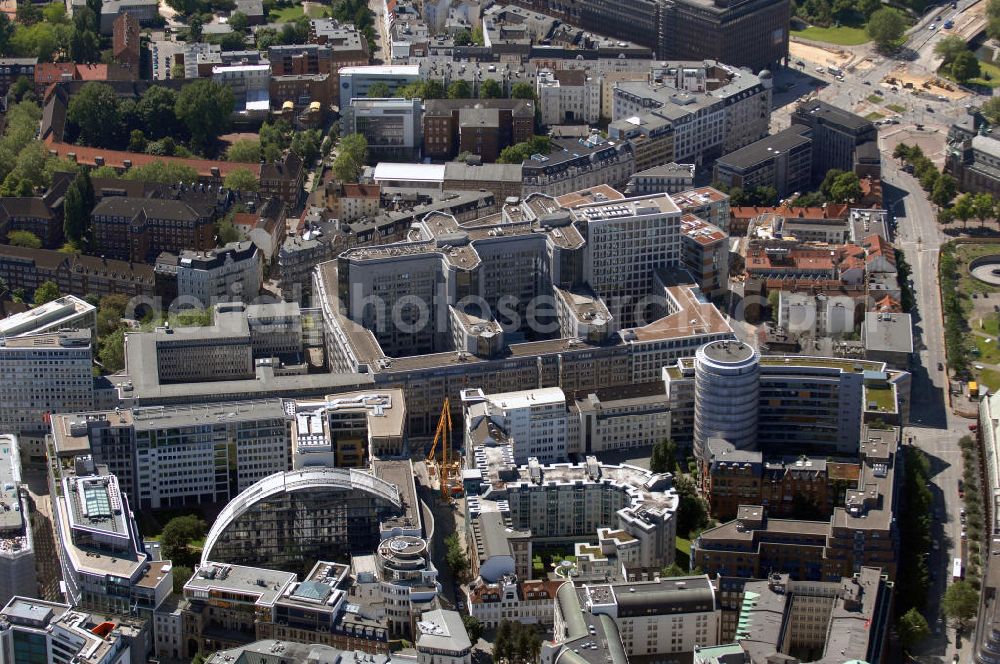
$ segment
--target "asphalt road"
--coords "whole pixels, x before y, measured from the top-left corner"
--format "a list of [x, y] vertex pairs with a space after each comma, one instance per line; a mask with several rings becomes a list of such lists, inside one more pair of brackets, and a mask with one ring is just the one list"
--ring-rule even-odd
[[[932, 540], [939, 542], [939, 550], [929, 552], [932, 581], [926, 616], [937, 634], [925, 647], [923, 654], [927, 661], [950, 661], [957, 651], [954, 630], [944, 628], [940, 617], [940, 601], [950, 580], [952, 559], [961, 555], [960, 499], [957, 492], [958, 482], [962, 475], [962, 462], [958, 439], [967, 434], [969, 421], [953, 414], [947, 400], [947, 375], [937, 367], [946, 365], [940, 295], [937, 279], [938, 250], [944, 239], [936, 223], [936, 212], [913, 177], [902, 172], [891, 158], [884, 157], [883, 167], [885, 207], [896, 214], [896, 245], [903, 250], [912, 269], [915, 301], [914, 323], [919, 362], [913, 369], [911, 396], [911, 425], [904, 430], [904, 435], [927, 454], [931, 463], [931, 483], [936, 515], [933, 521]], [[970, 639], [962, 638], [960, 661], [971, 661]]]

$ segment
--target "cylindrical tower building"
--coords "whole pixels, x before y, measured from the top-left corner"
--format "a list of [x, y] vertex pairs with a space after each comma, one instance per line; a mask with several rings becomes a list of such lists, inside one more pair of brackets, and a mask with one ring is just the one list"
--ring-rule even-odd
[[711, 437], [724, 438], [737, 449], [753, 449], [756, 445], [759, 390], [759, 354], [753, 347], [738, 341], [715, 341], [697, 349], [695, 359], [694, 452], [700, 463], [707, 462], [707, 442]]

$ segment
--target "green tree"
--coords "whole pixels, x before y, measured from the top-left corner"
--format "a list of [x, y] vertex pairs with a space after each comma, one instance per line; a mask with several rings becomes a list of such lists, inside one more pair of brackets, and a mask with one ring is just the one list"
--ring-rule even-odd
[[936, 205], [943, 208], [954, 198], [957, 192], [957, 183], [954, 177], [948, 174], [942, 174], [936, 181], [930, 197], [932, 202]]
[[955, 623], [961, 630], [976, 614], [979, 607], [979, 594], [967, 580], [959, 580], [949, 585], [942, 600], [942, 611], [945, 617]]
[[980, 106], [980, 111], [990, 124], [1000, 124], [1000, 97], [991, 97]]
[[161, 553], [164, 559], [169, 560], [176, 564], [192, 567], [198, 562], [196, 554], [190, 547], [193, 542], [205, 536], [206, 532], [206, 524], [202, 519], [194, 515], [186, 515], [173, 518], [164, 526], [160, 536]]
[[693, 480], [687, 476], [680, 476], [674, 479], [674, 487], [678, 495], [679, 501], [677, 513], [677, 534], [686, 537], [693, 531], [703, 528], [708, 522], [708, 510], [706, 502], [698, 495], [697, 488]]
[[124, 328], [120, 327], [104, 338], [100, 343], [100, 347], [98, 353], [99, 360], [105, 372], [110, 373], [114, 373], [123, 369], [125, 364], [124, 359], [124, 350], [125, 332]]
[[256, 41], [257, 49], [261, 51], [266, 51], [272, 46], [280, 44], [280, 39], [276, 29], [269, 27], [260, 27], [255, 31], [254, 36]]
[[495, 79], [487, 79], [480, 84], [480, 98], [485, 99], [492, 99], [501, 98], [503, 95], [503, 91], [501, 86]]
[[534, 100], [536, 96], [535, 90], [531, 84], [523, 81], [513, 84], [511, 90], [511, 98], [518, 99]]
[[820, 185], [819, 190], [823, 197], [828, 200], [832, 198], [832, 187], [838, 177], [845, 173], [845, 171], [838, 169], [829, 169], [825, 175]]
[[10, 41], [15, 31], [15, 27], [8, 16], [5, 14], [0, 13], [0, 53], [7, 54], [10, 49]]
[[257, 177], [251, 170], [244, 168], [237, 168], [227, 174], [224, 180], [224, 186], [228, 189], [236, 191], [252, 192], [258, 190], [259, 186]]
[[194, 573], [191, 567], [173, 564], [172, 566], [173, 582], [173, 592], [179, 595], [183, 594], [184, 585], [190, 580]]
[[226, 159], [231, 162], [256, 163], [260, 162], [261, 152], [261, 141], [255, 138], [239, 139], [232, 143], [226, 152]]
[[837, 176], [830, 188], [830, 200], [839, 203], [844, 203], [859, 200], [862, 194], [859, 178], [854, 172], [845, 172]]
[[868, 36], [883, 50], [889, 50], [898, 45], [905, 32], [906, 26], [905, 19], [899, 11], [889, 7], [885, 7], [874, 12], [870, 17], [866, 28]]
[[222, 247], [232, 242], [241, 241], [242, 235], [233, 223], [234, 213], [230, 213], [221, 218], [216, 222], [215, 229], [217, 244]]
[[146, 182], [156, 182], [166, 184], [175, 184], [179, 182], [192, 183], [197, 182], [198, 178], [197, 171], [186, 165], [173, 162], [156, 161], [146, 165], [131, 168], [122, 175], [123, 179]]
[[924, 171], [920, 178], [920, 184], [922, 189], [926, 192], [932, 192], [940, 176], [940, 174], [935, 167]]
[[974, 216], [974, 195], [970, 193], [965, 193], [957, 198], [952, 208], [955, 218], [961, 220], [964, 226], [969, 219]]
[[664, 578], [675, 577], [688, 576], [691, 572], [682, 568], [677, 563], [673, 563], [669, 566], [665, 567], [661, 570], [660, 576]]
[[88, 214], [84, 206], [83, 196], [75, 180], [68, 188], [64, 197], [63, 209], [64, 221], [64, 235], [68, 242], [78, 243], [82, 240], [88, 219]]
[[984, 225], [985, 221], [993, 217], [996, 203], [991, 193], [984, 192], [975, 195], [972, 202], [974, 215], [979, 221], [981, 225]]
[[8, 232], [7, 237], [7, 243], [13, 246], [35, 249], [42, 248], [42, 243], [39, 237], [30, 231], [18, 230]]
[[369, 87], [366, 97], [371, 98], [387, 98], [391, 96], [391, 91], [388, 83], [381, 81], [377, 81]]
[[470, 640], [473, 645], [477, 643], [483, 632], [483, 626], [479, 619], [470, 615], [462, 615], [462, 620]]
[[51, 280], [47, 280], [40, 285], [34, 292], [33, 301], [36, 306], [42, 305], [57, 299], [62, 296], [57, 284]]
[[457, 46], [464, 46], [471, 45], [473, 42], [471, 32], [467, 29], [463, 29], [457, 31], [453, 37], [454, 44]]
[[466, 99], [472, 97], [472, 90], [470, 85], [466, 80], [456, 79], [448, 86], [447, 95], [449, 99]]
[[930, 636], [930, 630], [927, 622], [923, 615], [915, 608], [910, 608], [899, 620], [897, 629], [902, 645], [908, 650], [912, 649]]
[[230, 15], [228, 23], [233, 30], [239, 33], [245, 33], [248, 27], [248, 18], [246, 14], [240, 11], [235, 11]]
[[456, 579], [463, 580], [470, 567], [469, 561], [467, 556], [462, 548], [457, 534], [453, 533], [445, 539], [446, 552], [445, 561], [456, 578]]
[[100, 82], [88, 82], [70, 99], [66, 118], [79, 129], [79, 139], [83, 144], [96, 147], [113, 148], [120, 144], [121, 126], [118, 98], [114, 90], [109, 84]]
[[237, 51], [245, 49], [247, 45], [244, 34], [238, 31], [234, 31], [225, 34], [218, 38], [217, 41], [222, 51]]
[[24, 26], [31, 26], [37, 23], [43, 19], [43, 15], [40, 8], [32, 2], [22, 2], [17, 3], [15, 15], [17, 22]]
[[366, 163], [368, 158], [368, 149], [367, 142], [363, 135], [354, 133], [343, 137], [338, 144], [338, 153], [333, 165], [333, 170], [338, 179], [342, 182], [357, 182], [363, 167]]
[[948, 65], [952, 63], [959, 55], [968, 51], [968, 45], [966, 41], [957, 35], [945, 35], [934, 45], [934, 53], [943, 59], [943, 64]]
[[485, 42], [483, 30], [482, 26], [477, 24], [473, 29], [471, 35], [473, 44], [477, 46], [484, 46]]
[[967, 50], [957, 55], [951, 65], [951, 74], [959, 82], [965, 82], [980, 75], [980, 65], [978, 60], [972, 52]]
[[230, 88], [207, 79], [198, 79], [184, 87], [178, 95], [175, 110], [178, 120], [188, 128], [192, 138], [192, 143], [202, 149], [207, 149], [228, 126], [230, 117], [234, 107], [233, 93]]
[[[100, 38], [97, 32], [80, 28], [78, 21], [74, 26], [69, 43], [69, 55], [72, 60], [79, 63], [91, 63], [98, 62], [101, 56], [100, 43]], [[79, 11], [88, 11], [86, 7]]]
[[319, 129], [309, 129], [311, 130], [298, 131], [293, 134], [290, 147], [290, 151], [302, 159], [305, 164], [310, 165], [319, 157], [322, 134]]
[[196, 15], [191, 17], [188, 23], [187, 41], [194, 43], [195, 42], [201, 42], [203, 35], [203, 28], [204, 22], [200, 16]]

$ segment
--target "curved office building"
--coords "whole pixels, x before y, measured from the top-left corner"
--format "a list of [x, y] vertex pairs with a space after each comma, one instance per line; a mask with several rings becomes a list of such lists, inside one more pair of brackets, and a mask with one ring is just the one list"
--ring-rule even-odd
[[291, 571], [301, 569], [308, 570], [318, 560], [340, 561], [353, 553], [371, 553], [380, 543], [380, 528], [383, 522], [401, 514], [404, 509], [397, 486], [362, 470], [338, 468], [308, 468], [274, 474], [250, 486], [227, 505], [213, 525], [206, 539], [202, 557], [202, 566], [210, 561]]
[[752, 449], [756, 445], [760, 382], [759, 353], [753, 348], [739, 341], [715, 341], [696, 350], [695, 362], [694, 450], [698, 460], [705, 461], [708, 440], [712, 438], [724, 438], [737, 449]]

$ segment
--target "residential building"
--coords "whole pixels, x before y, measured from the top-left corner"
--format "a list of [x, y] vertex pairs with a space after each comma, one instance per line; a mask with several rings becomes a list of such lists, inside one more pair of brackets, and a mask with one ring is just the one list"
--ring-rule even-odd
[[173, 273], [176, 283], [176, 293], [179, 298], [185, 298], [183, 305], [203, 309], [209, 308], [218, 302], [239, 300], [250, 302], [259, 294], [263, 280], [261, 253], [251, 241], [232, 242], [223, 247], [203, 252], [183, 251], [178, 255], [162, 254], [157, 259], [156, 268], [157, 272]]
[[272, 264], [287, 234], [287, 223], [286, 216], [288, 209], [287, 201], [284, 197], [290, 197], [294, 200], [299, 195], [304, 170], [299, 159], [290, 153], [283, 162], [262, 167], [262, 173], [267, 173], [269, 190], [275, 193], [264, 201], [251, 212], [236, 212], [233, 217], [233, 225], [245, 237], [254, 243], [260, 252], [262, 261]]
[[140, 28], [139, 21], [127, 11], [122, 13], [113, 21], [112, 54], [115, 62], [128, 71], [137, 79], [140, 74]]
[[[262, 164], [260, 168], [260, 191], [262, 196], [269, 197], [275, 197], [288, 205], [295, 206], [302, 195], [305, 172], [301, 159], [293, 153], [288, 153], [281, 161]], [[274, 253], [280, 245], [280, 241], [274, 248]]]
[[33, 334], [0, 339], [0, 430], [18, 435], [44, 435], [51, 413], [92, 409], [94, 404], [93, 359], [90, 329]]
[[863, 297], [859, 298], [853, 293], [839, 293], [835, 291], [805, 292], [781, 289], [779, 293], [778, 306], [778, 327], [789, 334], [817, 339], [825, 337], [840, 337], [846, 334], [852, 334], [858, 327], [865, 303]]
[[663, 161], [639, 165], [639, 170], [671, 162], [702, 164], [739, 149], [768, 135], [772, 90], [772, 81], [769, 73], [756, 76], [729, 63], [708, 60], [699, 62], [679, 61], [660, 63], [645, 82], [625, 81], [615, 83], [613, 116], [608, 131], [612, 139], [634, 139], [639, 136], [647, 136], [649, 141], [670, 135], [673, 149], [662, 154]]
[[332, 74], [336, 75], [338, 67], [334, 60], [334, 51], [333, 46], [314, 43], [306, 44], [273, 45], [268, 50], [268, 56], [274, 76], [299, 75]]
[[13, 596], [0, 612], [0, 641], [1, 661], [12, 664], [24, 662], [51, 662], [55, 664], [68, 664], [78, 659], [95, 664], [137, 664], [146, 658], [136, 636], [134, 621], [93, 614], [68, 604], [43, 600], [30, 596]]
[[50, 485], [53, 489], [52, 512], [54, 536], [67, 600], [74, 606], [107, 614], [130, 615], [151, 615], [173, 590], [172, 567], [169, 560], [154, 561], [144, 548], [127, 496], [119, 487], [116, 477], [108, 472], [107, 467], [95, 465], [91, 456], [84, 455], [50, 464]]
[[367, 140], [369, 153], [372, 160], [389, 159], [406, 161], [419, 159], [422, 146], [422, 101], [418, 98], [410, 99], [396, 98], [374, 99], [352, 99], [350, 112], [346, 132], [362, 134]]
[[37, 236], [42, 242], [44, 248], [58, 249], [64, 239], [63, 230], [62, 200], [68, 184], [54, 183], [52, 187], [39, 197], [0, 197], [0, 232], [5, 238], [12, 231], [27, 231]]
[[535, 104], [532, 100], [502, 99], [471, 100], [426, 100], [423, 114], [423, 125], [424, 155], [429, 158], [448, 160], [461, 153], [477, 154], [485, 162], [495, 162], [504, 147], [528, 140], [533, 135]]
[[[130, 13], [142, 26], [148, 26], [159, 16], [157, 0], [109, 0], [102, 5], [99, 18], [101, 35], [112, 35], [114, 23], [118, 16], [124, 13]], [[70, 0], [68, 7], [71, 17], [76, 10], [87, 5], [84, 0]]]
[[417, 633], [415, 643], [418, 664], [472, 664], [472, 645], [461, 616], [458, 612], [440, 609], [424, 612], [417, 624]]
[[812, 160], [813, 183], [819, 183], [828, 171], [835, 168], [853, 173], [858, 162], [859, 152], [864, 144], [877, 141], [877, 129], [871, 121], [851, 112], [819, 100], [812, 100], [800, 103], [792, 114], [791, 121], [793, 125], [803, 125], [809, 128], [809, 136], [813, 141]]
[[695, 164], [679, 164], [672, 162], [634, 173], [630, 178], [625, 190], [625, 194], [638, 196], [663, 193], [677, 194], [694, 188]]
[[579, 69], [560, 69], [554, 70], [542, 69], [536, 75], [535, 86], [542, 123], [546, 125], [575, 124], [573, 123], [596, 124], [600, 117], [600, 82], [589, 76], [586, 71]]
[[508, 575], [493, 583], [484, 582], [481, 578], [464, 588], [468, 605], [469, 614], [477, 619], [486, 629], [496, 629], [499, 625], [505, 619], [527, 624], [551, 625], [553, 621], [553, 605], [558, 587], [563, 583], [559, 581], [533, 580], [520, 581], [515, 575]]
[[289, 421], [279, 399], [237, 403], [213, 403], [193, 406], [89, 412], [53, 416], [51, 431], [55, 452], [59, 456], [86, 453], [115, 472], [122, 489], [140, 509], [159, 509], [198, 504], [225, 503], [259, 480], [290, 467]]
[[32, 249], [0, 244], [0, 275], [11, 289], [23, 288], [29, 296], [44, 282], [53, 281], [58, 286], [61, 293], [83, 297], [88, 295], [101, 296], [113, 294], [124, 294], [130, 296], [154, 296], [154, 275], [152, 266], [77, 254], [68, 254], [54, 250]]
[[91, 214], [95, 251], [111, 258], [140, 262], [152, 261], [164, 251], [177, 253], [185, 249], [205, 251], [215, 247], [214, 230], [215, 212], [193, 203], [163, 199], [142, 199], [112, 196], [102, 198], [95, 206]]
[[9, 89], [19, 78], [23, 77], [30, 81], [34, 81], [34, 72], [38, 62], [38, 58], [0, 58], [0, 94], [6, 96]]
[[909, 369], [914, 352], [913, 327], [910, 313], [870, 311], [865, 313], [864, 323], [861, 329], [861, 338], [864, 345], [866, 359], [883, 362], [890, 366], [900, 369]]
[[330, 216], [342, 223], [349, 223], [377, 216], [381, 208], [380, 185], [373, 185], [335, 182], [326, 186], [326, 207], [330, 212]]
[[[749, 218], [747, 222], [745, 235], [752, 241], [759, 240], [765, 243], [771, 240], [786, 240], [795, 244], [806, 243], [819, 243], [835, 245], [842, 245], [849, 242], [855, 242], [851, 237], [851, 225], [848, 219], [850, 213], [847, 205], [827, 203], [821, 207], [800, 207], [782, 206], [775, 208], [756, 208], [748, 209]], [[741, 211], [736, 214], [745, 214]]]
[[229, 664], [235, 662], [243, 664], [254, 657], [267, 658], [267, 662], [275, 664], [298, 664], [304, 661], [312, 661], [321, 662], [334, 661], [346, 664], [408, 664], [413, 660], [393, 658], [386, 654], [373, 654], [361, 651], [344, 651], [328, 646], [284, 640], [266, 639], [220, 651], [206, 659], [206, 664]]
[[247, 16], [249, 26], [261, 25], [266, 23], [267, 19], [262, 0], [236, 0], [235, 5], [235, 9]]
[[22, 467], [17, 436], [0, 434], [0, 494], [4, 510], [0, 515], [0, 599], [6, 604], [16, 596], [36, 597], [39, 593], [36, 571], [36, 554], [26, 486], [22, 485]]
[[558, 387], [518, 392], [486, 395], [479, 389], [464, 390], [462, 405], [465, 412], [466, 438], [471, 442], [471, 431], [481, 426], [488, 430], [491, 436], [501, 436], [501, 440], [510, 444], [514, 453], [514, 462], [518, 465], [525, 465], [531, 457], [542, 463], [563, 462], [567, 457], [567, 419], [566, 398], [562, 390]]
[[691, 214], [715, 226], [729, 235], [736, 234], [730, 230], [730, 213], [729, 196], [712, 187], [699, 187], [676, 194], [672, 194], [671, 197], [684, 214]]
[[788, 128], [721, 157], [715, 162], [713, 179], [729, 188], [738, 187], [746, 191], [762, 188], [773, 188], [780, 199], [792, 194], [809, 190], [812, 179], [812, 141], [808, 136], [808, 129], [800, 125], [793, 125]]
[[0, 319], [0, 337], [15, 337], [54, 332], [67, 329], [72, 329], [93, 331], [96, 326], [96, 307], [81, 299], [72, 295], [67, 295], [27, 311]]
[[364, 36], [349, 24], [341, 25], [333, 19], [311, 19], [310, 24], [310, 43], [332, 46], [333, 67], [331, 74], [339, 67], [354, 66], [364, 66], [369, 64], [368, 44]]
[[800, 581], [835, 581], [863, 566], [877, 567], [891, 579], [895, 578], [898, 557], [899, 535], [894, 514], [898, 496], [899, 428], [883, 429], [865, 427], [859, 447], [860, 469], [856, 482], [846, 491], [843, 507], [835, 507], [829, 519], [820, 521], [775, 518], [768, 516], [766, 506], [740, 504], [735, 520], [704, 532], [692, 544], [692, 564], [712, 574], [752, 578], [775, 572], [786, 573]]

